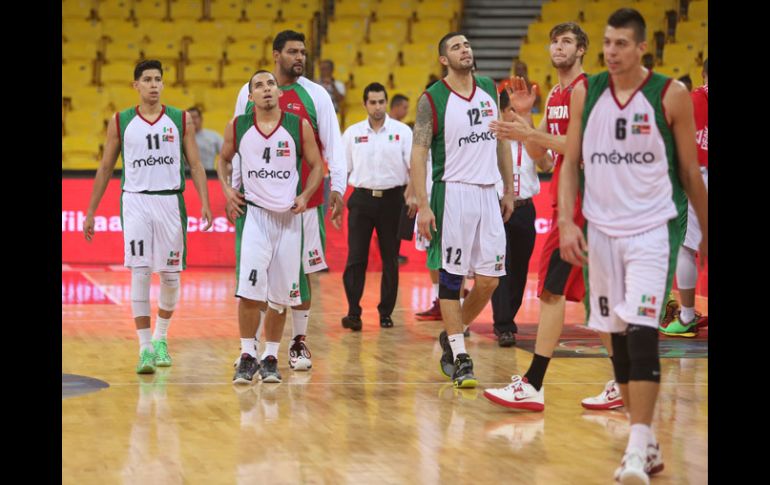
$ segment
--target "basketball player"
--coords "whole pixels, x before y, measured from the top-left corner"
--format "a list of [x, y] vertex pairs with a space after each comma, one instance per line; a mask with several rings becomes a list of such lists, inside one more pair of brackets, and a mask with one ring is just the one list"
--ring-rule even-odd
[[[647, 48], [645, 20], [636, 10], [623, 8], [610, 15], [604, 37], [603, 52], [608, 71], [589, 78], [587, 85], [579, 84], [573, 92], [570, 121], [559, 196], [559, 222], [562, 256], [572, 264], [581, 265], [589, 261], [588, 281], [590, 304], [588, 319], [590, 327], [612, 334], [615, 377], [630, 416], [630, 436], [621, 465], [615, 472], [615, 479], [624, 484], [649, 484], [649, 476], [663, 469], [659, 447], [651, 426], [660, 383], [660, 363], [658, 351], [658, 326], [670, 288], [683, 235], [680, 218], [686, 210], [688, 197], [701, 227], [700, 255], [704, 263], [708, 258], [707, 195], [698, 164], [692, 101], [684, 84], [644, 68], [640, 61]], [[588, 222], [586, 234], [571, 218], [577, 192], [579, 161], [584, 160], [584, 188], [583, 211]]]
[[[199, 158], [192, 118], [187, 112], [161, 104], [160, 97], [164, 87], [162, 64], [156, 60], [145, 60], [135, 66], [133, 84], [140, 97], [139, 105], [117, 113], [109, 122], [102, 161], [97, 171], [84, 227], [85, 239], [91, 241], [94, 236], [94, 216], [114, 169], [119, 152], [123, 158], [121, 212], [124, 237], [124, 266], [131, 268], [131, 296], [132, 310], [140, 345], [140, 356], [136, 371], [141, 374], [154, 373], [157, 366], [170, 366], [172, 362], [167, 346], [167, 331], [179, 298], [180, 273], [186, 266], [186, 247], [187, 216], [182, 192], [185, 188], [185, 159], [189, 163], [192, 179], [201, 201], [201, 218], [207, 221], [204, 232], [212, 226], [212, 220], [207, 191], [205, 171]], [[151, 335], [150, 298], [151, 275], [154, 271], [160, 274], [160, 295], [155, 330]]]
[[[411, 186], [419, 206], [417, 223], [420, 235], [431, 241], [428, 250], [428, 268], [439, 270], [439, 297], [445, 329], [439, 338], [443, 353], [441, 359], [441, 371], [453, 380], [454, 387], [471, 388], [477, 385], [472, 360], [465, 347], [463, 324], [470, 324], [487, 303], [505, 269], [505, 234], [503, 222], [509, 219], [513, 211], [513, 183], [511, 150], [508, 142], [497, 140], [489, 128], [490, 122], [498, 117], [497, 94], [494, 82], [488, 78], [473, 75], [473, 51], [465, 35], [451, 31], [439, 41], [439, 62], [449, 70], [445, 78], [428, 88], [419, 99], [411, 155]], [[475, 272], [476, 283], [461, 308], [459, 300], [463, 276]], [[427, 152], [431, 149], [433, 186], [429, 205], [425, 187]], [[499, 202], [494, 184], [503, 174], [504, 196]]]
[[[557, 70], [559, 81], [549, 94], [546, 103], [546, 113], [537, 129], [532, 128], [531, 111], [536, 99], [536, 89], [528, 90], [523, 78], [514, 78], [512, 88], [508, 90], [513, 105], [517, 113], [522, 113], [524, 117], [516, 116], [518, 122], [494, 122], [493, 127], [500, 137], [525, 142], [526, 149], [533, 159], [541, 158], [548, 149], [554, 153], [555, 165], [551, 188], [553, 215], [541, 256], [539, 268], [538, 293], [540, 300], [540, 314], [534, 356], [524, 376], [514, 375], [511, 382], [517, 399], [505, 399], [508, 389], [487, 389], [484, 395], [491, 401], [511, 408], [541, 411], [545, 408], [543, 383], [548, 366], [563, 329], [566, 300], [578, 302], [584, 299], [585, 289], [581, 269], [566, 262], [560, 257], [559, 244], [557, 193], [566, 139], [566, 132], [570, 117], [570, 97], [576, 85], [585, 82], [586, 76], [582, 67], [582, 61], [588, 46], [588, 37], [578, 24], [569, 22], [556, 25], [550, 32], [550, 53], [552, 64]], [[598, 396], [584, 399], [582, 405], [589, 409], [614, 409], [623, 405], [618, 386], [611, 380]], [[601, 340], [612, 359], [611, 341], [608, 334], [600, 333]], [[574, 213], [575, 222], [582, 226], [585, 222], [578, 203]]]
[[[310, 122], [318, 145], [324, 158], [329, 166], [331, 178], [331, 189], [330, 202], [332, 223], [339, 229], [342, 220], [343, 202], [342, 196], [345, 192], [347, 181], [347, 169], [339, 126], [331, 97], [324, 88], [303, 76], [306, 59], [305, 35], [287, 29], [277, 34], [273, 42], [274, 74], [283, 93], [279, 100], [281, 110], [300, 116]], [[303, 213], [303, 239], [302, 268], [306, 275], [328, 268], [325, 255], [325, 233], [323, 209], [323, 189], [314, 193], [308, 202], [308, 211]], [[310, 285], [307, 280], [308, 291], [302, 294], [302, 301], [292, 308], [293, 342], [289, 349], [289, 364], [294, 371], [306, 371], [312, 367], [311, 352], [305, 341], [306, 337], [311, 303]], [[248, 100], [249, 88], [245, 84], [238, 96], [235, 111], [236, 116], [253, 111], [253, 104]], [[229, 204], [244, 205], [243, 201], [234, 190], [226, 192]], [[309, 168], [305, 165], [302, 171], [303, 182], [307, 183]]]
[[[237, 286], [239, 326], [241, 341], [241, 357], [233, 379], [236, 384], [251, 384], [258, 369], [262, 382], [282, 382], [277, 367], [277, 356], [286, 316], [285, 309], [300, 304], [301, 293], [307, 291], [301, 267], [302, 243], [302, 216], [312, 195], [323, 179], [323, 165], [311, 125], [307, 120], [281, 110], [278, 101], [282, 93], [274, 75], [268, 71], [256, 71], [249, 82], [250, 90], [249, 100], [255, 105], [253, 113], [237, 116], [227, 124], [222, 152], [223, 159], [231, 162], [236, 151], [240, 156], [233, 172], [232, 187], [242, 193], [247, 205], [236, 223]], [[258, 364], [255, 341], [260, 311], [268, 306], [265, 317], [266, 348]], [[311, 169], [304, 186], [300, 176], [303, 157]], [[231, 218], [237, 206], [230, 209]]]

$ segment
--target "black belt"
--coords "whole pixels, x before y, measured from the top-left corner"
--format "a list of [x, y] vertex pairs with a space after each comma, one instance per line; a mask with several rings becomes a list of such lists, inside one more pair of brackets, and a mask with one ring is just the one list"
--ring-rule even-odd
[[528, 199], [523, 199], [515, 200], [514, 203], [514, 207], [517, 208], [527, 205], [533, 202], [531, 198], [526, 198]]
[[374, 189], [360, 188], [356, 187], [354, 190], [371, 196], [377, 198], [382, 198], [386, 194], [396, 191], [402, 190], [405, 188], [402, 186], [398, 186], [388, 189]]

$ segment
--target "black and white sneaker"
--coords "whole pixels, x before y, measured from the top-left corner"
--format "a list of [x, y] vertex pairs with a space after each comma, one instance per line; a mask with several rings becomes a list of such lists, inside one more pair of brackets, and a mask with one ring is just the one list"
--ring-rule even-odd
[[440, 365], [441, 371], [446, 377], [451, 379], [455, 370], [455, 366], [452, 349], [448, 339], [448, 335], [446, 331], [442, 331], [439, 336], [439, 341], [442, 351], [442, 355], [440, 361]]
[[280, 383], [282, 380], [281, 376], [277, 369], [277, 361], [276, 357], [272, 356], [267, 356], [262, 361], [259, 370], [260, 375], [263, 382], [270, 383]]
[[233, 384], [250, 384], [254, 382], [253, 379], [259, 368], [259, 364], [256, 358], [244, 353], [241, 355], [240, 360], [233, 378]]
[[454, 387], [459, 388], [474, 388], [477, 386], [478, 382], [473, 373], [473, 364], [472, 360], [468, 354], [462, 353], [464, 354], [458, 354], [454, 364], [455, 370], [452, 376]]

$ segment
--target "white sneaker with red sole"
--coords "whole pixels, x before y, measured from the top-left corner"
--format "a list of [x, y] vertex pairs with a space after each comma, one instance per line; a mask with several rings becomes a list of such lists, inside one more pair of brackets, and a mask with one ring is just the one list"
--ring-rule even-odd
[[489, 388], [484, 391], [484, 396], [490, 401], [508, 408], [535, 411], [543, 411], [544, 407], [544, 388], [537, 390], [524, 378], [518, 375], [515, 375], [511, 377], [512, 383], [503, 388]]
[[605, 386], [604, 390], [598, 396], [583, 399], [581, 403], [584, 408], [594, 410], [608, 410], [623, 407], [623, 401], [619, 387], [614, 380], [610, 380]]

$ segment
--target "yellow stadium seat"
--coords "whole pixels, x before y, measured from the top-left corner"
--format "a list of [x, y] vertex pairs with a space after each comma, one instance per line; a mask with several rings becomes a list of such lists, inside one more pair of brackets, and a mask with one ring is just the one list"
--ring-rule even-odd
[[695, 45], [699, 48], [708, 41], [708, 32], [707, 28], [704, 28], [701, 23], [693, 21], [689, 21], [687, 22], [679, 22], [676, 26], [675, 37], [677, 43], [686, 43]]
[[208, 108], [204, 114], [204, 126], [224, 136], [225, 129], [228, 123], [233, 117], [234, 112], [233, 108], [235, 104], [235, 100], [233, 98], [232, 104], [233, 106], [224, 110], [209, 110]]
[[281, 22], [274, 22], [271, 28], [271, 39], [270, 37], [271, 44], [274, 37], [283, 30], [291, 30], [305, 34], [305, 43], [306, 47], [310, 47], [312, 40], [309, 23], [305, 20], [293, 20], [295, 19]]
[[215, 62], [222, 59], [224, 50], [224, 42], [209, 41], [204, 38], [198, 38], [187, 44], [187, 61], [191, 63], [204, 62]]
[[460, 2], [453, 0], [424, 0], [416, 6], [416, 17], [421, 20], [426, 19], [453, 19], [459, 14], [460, 8]]
[[413, 22], [411, 26], [411, 39], [412, 43], [428, 43], [437, 48], [439, 40], [447, 33], [452, 30], [449, 20], [445, 19], [425, 19], [417, 22]]
[[168, 10], [169, 5], [167, 0], [134, 0], [133, 9], [134, 18], [140, 20], [147, 20], [151, 19], [160, 20], [168, 18], [169, 8]]
[[335, 2], [334, 11], [334, 19], [349, 18], [358, 18], [371, 15], [372, 11], [376, 10], [378, 6], [375, 0], [339, 0]]
[[75, 135], [101, 137], [105, 134], [105, 118], [101, 110], [76, 110], [71, 112], [67, 113], [65, 120], [65, 136]]
[[663, 65], [670, 67], [677, 66], [683, 70], [683, 74], [689, 72], [690, 67], [695, 64], [700, 50], [691, 44], [685, 44], [675, 43], [673, 44], [668, 44], [664, 47], [663, 54]]
[[[96, 170], [99, 165], [99, 160], [97, 155], [93, 154], [84, 154], [72, 153], [70, 154], [63, 154], [62, 161], [62, 170], [75, 170], [79, 171], [92, 170]], [[119, 169], [118, 164], [120, 164], [120, 158], [115, 167]]]
[[62, 43], [62, 58], [64, 62], [75, 61], [90, 61], [95, 59], [99, 50], [98, 44], [87, 42], [74, 42]]
[[368, 117], [368, 113], [363, 105], [362, 97], [362, 91], [358, 98], [357, 97], [358, 101], [354, 104], [346, 105], [345, 112], [345, 121], [343, 131], [352, 125], [367, 119]]
[[323, 9], [322, 0], [284, 0], [282, 5], [280, 7], [283, 13], [283, 17], [286, 18], [295, 14], [295, 13], [302, 12], [311, 16], [316, 12], [319, 12]]
[[413, 17], [418, 2], [415, 0], [392, 0], [380, 4], [373, 10], [377, 19], [384, 19], [388, 18], [399, 19], [408, 19]]
[[213, 85], [219, 81], [219, 66], [215, 63], [202, 62], [198, 64], [191, 64], [184, 67], [183, 78], [184, 84], [188, 86], [195, 85]]
[[689, 69], [689, 74], [692, 80], [694, 87], [698, 87], [704, 84], [703, 81], [703, 66], [695, 64]]
[[550, 37], [549, 35], [554, 25], [550, 23], [542, 22], [534, 22], [529, 24], [527, 32], [527, 43], [544, 45], [550, 43]]
[[691, 1], [688, 5], [687, 16], [688, 20], [693, 21], [708, 21], [708, 2], [703, 0], [698, 1]]
[[200, 22], [192, 29], [184, 33], [186, 37], [209, 43], [217, 43], [221, 44], [227, 38], [228, 32], [226, 25], [220, 22]]
[[335, 73], [339, 74], [336, 70], [342, 66], [349, 66], [355, 64], [358, 51], [358, 46], [348, 43], [330, 43], [326, 44], [322, 44], [321, 51], [321, 60], [330, 59], [335, 63]]
[[[186, 110], [191, 107], [196, 105], [195, 97], [194, 97], [192, 91], [178, 88], [164, 90], [161, 97], [162, 103], [182, 110]], [[186, 74], [189, 67], [184, 70]]]
[[368, 19], [360, 17], [353, 19], [347, 19], [335, 20], [329, 23], [327, 31], [327, 42], [348, 42], [356, 44], [362, 42], [367, 32]]
[[102, 65], [100, 71], [100, 84], [110, 86], [115, 85], [130, 86], [133, 80], [133, 74], [134, 64], [127, 62], [116, 62]]
[[69, 42], [82, 42], [95, 44], [99, 42], [103, 35], [103, 31], [102, 24], [98, 22], [83, 20], [66, 19], [62, 23], [62, 36]]
[[589, 43], [588, 50], [596, 52], [601, 52], [603, 43], [604, 35], [607, 24], [606, 19], [598, 21], [580, 23], [581, 27], [588, 37]]
[[250, 20], [259, 20], [257, 19], [272, 21], [277, 18], [279, 10], [281, 10], [281, 4], [279, 0], [245, 0], [245, 6], [246, 18]]
[[203, 6], [204, 0], [171, 0], [171, 18], [175, 20], [182, 19], [199, 21], [203, 16]]
[[68, 92], [84, 86], [92, 85], [94, 80], [92, 62], [84, 60], [80, 61], [73, 60], [62, 64], [62, 88], [63, 92]]
[[105, 58], [108, 63], [117, 62], [128, 62], [135, 63], [140, 59], [143, 48], [143, 44], [136, 40], [126, 39], [125, 40], [118, 38], [117, 40], [107, 43], [105, 50]]
[[388, 86], [389, 70], [387, 69], [383, 69], [383, 66], [378, 66], [357, 66], [352, 69], [353, 83], [353, 89], [361, 92], [369, 84], [373, 82], [378, 82], [384, 85]]
[[144, 59], [159, 59], [164, 65], [174, 63], [181, 59], [182, 49], [181, 42], [170, 41], [160, 41], [147, 43], [144, 48]]
[[424, 65], [406, 65], [404, 66], [397, 66], [392, 69], [393, 78], [393, 82], [395, 89], [403, 91], [406, 90], [422, 90], [427, 83], [430, 72], [430, 69]]
[[663, 65], [661, 66], [655, 66], [654, 71], [660, 74], [676, 79], [689, 73], [689, 67], [684, 67], [681, 65]]
[[88, 18], [91, 18], [92, 14], [96, 14], [96, 4], [95, 0], [62, 0], [62, 19], [76, 19], [80, 20]]
[[195, 27], [198, 23], [181, 20], [174, 22], [165, 22], [154, 20], [146, 20], [138, 24], [139, 30], [143, 38], [151, 42], [161, 41], [180, 42], [187, 32], [194, 31]]
[[582, 7], [578, 2], [572, 2], [552, 1], [543, 4], [541, 10], [540, 16], [543, 23], [553, 26], [558, 23], [572, 21], [577, 21]]
[[539, 90], [543, 99], [548, 94], [545, 87], [547, 75], [551, 75], [553, 80], [554, 78], [555, 71], [549, 63], [533, 63], [527, 65], [527, 77], [530, 82], [538, 85]]
[[408, 26], [408, 22], [405, 20], [391, 19], [384, 19], [370, 24], [369, 35], [369, 40], [372, 42], [389, 42], [399, 44], [403, 43], [406, 39]]
[[704, 60], [708, 58], [708, 42], [706, 42], [706, 43], [703, 47], [702, 53], [702, 57]]
[[95, 135], [71, 135], [62, 137], [62, 152], [67, 155], [72, 155], [76, 154], [83, 155], [92, 155], [95, 160], [100, 148], [100, 139]]
[[227, 29], [227, 35], [230, 40], [255, 40], [266, 41], [270, 36], [271, 26], [272, 22], [265, 20], [252, 20], [247, 22], [239, 22], [234, 24], [230, 24]]
[[589, 22], [597, 21], [606, 23], [610, 15], [620, 8], [629, 7], [629, 3], [628, 0], [602, 0], [602, 1], [586, 4], [583, 9], [583, 15], [584, 21]]
[[129, 18], [131, 14], [131, 8], [132, 0], [99, 0], [98, 15], [100, 19], [119, 19], [124, 20]]
[[[108, 103], [111, 110], [117, 112], [139, 104], [139, 94], [133, 87], [128, 84], [109, 86], [106, 89]], [[163, 96], [161, 93], [161, 99]]]
[[519, 52], [519, 58], [528, 64], [532, 64], [550, 62], [550, 52], [547, 44], [521, 44]]
[[256, 65], [256, 61], [265, 58], [265, 43], [261, 40], [240, 40], [228, 45], [226, 50], [228, 62], [239, 62], [252, 63]]
[[[206, 112], [213, 111], [232, 111], [235, 105], [238, 93], [238, 89], [226, 88], [219, 89], [215, 88], [211, 88], [206, 90], [203, 94], [203, 98], [201, 104], [203, 108]], [[241, 79], [241, 84], [245, 84], [248, 80], [248, 74]]]
[[[222, 80], [226, 88], [230, 88], [234, 87], [239, 88], [245, 84], [257, 69], [257, 63], [254, 61], [250, 62], [240, 62], [232, 63], [223, 67]], [[237, 96], [237, 91], [234, 91], [233, 95], [232, 106], [235, 107], [235, 100]]]
[[639, 0], [639, 5], [653, 5], [657, 8], [666, 11], [670, 10], [674, 10], [678, 11], [679, 5], [680, 0]]
[[403, 45], [401, 50], [403, 63], [404, 66], [426, 66], [434, 73], [441, 68], [438, 59], [438, 38], [435, 43], [427, 44], [428, 43], [416, 44], [407, 44]]
[[666, 10], [661, 4], [641, 2], [637, 5], [634, 5], [634, 8], [639, 11], [645, 20], [648, 40], [651, 40], [651, 35], [659, 31], [665, 32], [667, 29], [667, 23]]
[[144, 31], [132, 22], [123, 21], [118, 19], [108, 19], [103, 22], [103, 32], [105, 37], [114, 41], [126, 42], [131, 41], [138, 41], [142, 39], [144, 35]]
[[377, 65], [384, 69], [385, 69], [397, 62], [398, 58], [399, 46], [392, 42], [374, 42], [370, 44], [361, 45], [362, 63], [368, 65]]
[[245, 8], [243, 2], [239, 0], [216, 0], [210, 2], [210, 15], [212, 19], [219, 22], [226, 20], [236, 21], [243, 16]]

